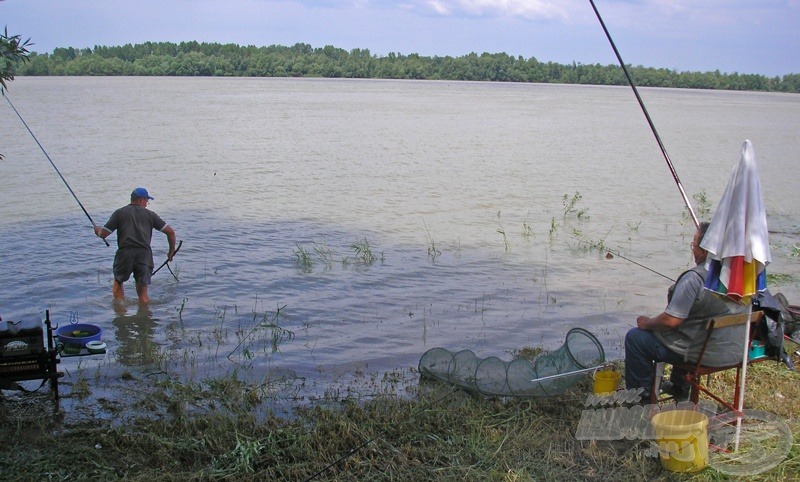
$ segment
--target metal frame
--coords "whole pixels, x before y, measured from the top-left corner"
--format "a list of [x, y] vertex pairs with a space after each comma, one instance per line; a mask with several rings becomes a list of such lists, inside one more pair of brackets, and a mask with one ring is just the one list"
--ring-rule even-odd
[[48, 309], [44, 320], [45, 330], [42, 335], [45, 339], [43, 340], [44, 350], [38, 353], [19, 355], [0, 356], [0, 379], [13, 382], [32, 380], [42, 380], [42, 385], [49, 381], [56, 400], [59, 400], [58, 379], [64, 374], [57, 370], [57, 366], [60, 362], [54, 340], [53, 330]]

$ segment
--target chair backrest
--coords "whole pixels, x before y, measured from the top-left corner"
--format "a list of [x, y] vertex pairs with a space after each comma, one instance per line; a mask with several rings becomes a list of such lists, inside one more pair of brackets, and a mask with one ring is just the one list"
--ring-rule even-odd
[[[737, 362], [744, 347], [746, 325], [748, 321], [748, 313], [744, 313], [719, 316], [709, 319], [706, 325], [706, 334], [697, 361], [698, 366], [717, 367], [732, 365]], [[759, 322], [763, 315], [763, 311], [754, 311], [749, 316], [751, 323]]]
[[763, 315], [763, 311], [754, 311], [749, 315], [745, 313], [719, 316], [708, 320], [707, 327], [709, 330], [722, 328], [732, 326], [741, 325], [747, 323], [749, 318], [750, 322], [755, 322], [759, 321]]

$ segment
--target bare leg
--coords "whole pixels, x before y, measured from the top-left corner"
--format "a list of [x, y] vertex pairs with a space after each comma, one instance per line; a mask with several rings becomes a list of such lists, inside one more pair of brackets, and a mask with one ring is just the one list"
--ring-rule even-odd
[[127, 314], [127, 309], [124, 300], [119, 299], [115, 299], [113, 305], [115, 313], [118, 316], [123, 316]]
[[136, 287], [137, 294], [139, 299], [139, 302], [145, 304], [149, 302], [148, 290], [148, 286], [146, 285], [141, 285], [137, 284]]
[[124, 290], [123, 285], [115, 280], [113, 282], [112, 288], [112, 292], [115, 299], [123, 299], [124, 297]]

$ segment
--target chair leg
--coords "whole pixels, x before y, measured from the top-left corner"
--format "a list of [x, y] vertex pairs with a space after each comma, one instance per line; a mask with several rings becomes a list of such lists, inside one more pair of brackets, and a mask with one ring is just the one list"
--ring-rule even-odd
[[704, 384], [702, 380], [703, 375], [692, 371], [688, 372], [685, 376], [686, 381], [691, 385], [690, 400], [693, 404], [698, 405], [700, 392], [702, 392], [708, 397], [715, 401], [722, 406], [726, 407], [729, 411], [737, 412], [741, 411], [741, 407], [738, 407], [738, 399], [741, 388], [739, 381], [741, 367], [737, 367], [736, 370], [734, 386], [734, 398], [733, 402], [729, 402], [714, 393], [709, 389], [712, 379], [711, 377], [712, 373], [705, 373], [706, 380]]
[[662, 380], [664, 373], [666, 363], [662, 362], [657, 362], [654, 366], [654, 373], [653, 380], [650, 393], [650, 401], [653, 405], [658, 401], [660, 393], [660, 388]]
[[699, 394], [701, 390], [701, 376], [691, 372], [688, 372], [684, 377], [686, 381], [690, 384], [690, 396], [689, 400], [696, 406], [699, 402]]

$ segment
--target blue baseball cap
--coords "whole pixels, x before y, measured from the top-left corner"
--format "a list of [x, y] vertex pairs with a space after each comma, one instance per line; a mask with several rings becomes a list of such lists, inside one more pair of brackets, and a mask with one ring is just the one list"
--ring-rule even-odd
[[149, 200], [153, 200], [154, 198], [150, 196], [148, 192], [145, 188], [141, 187], [137, 187], [139, 188], [134, 189], [131, 194], [131, 198], [132, 200], [136, 198], [146, 198]]

